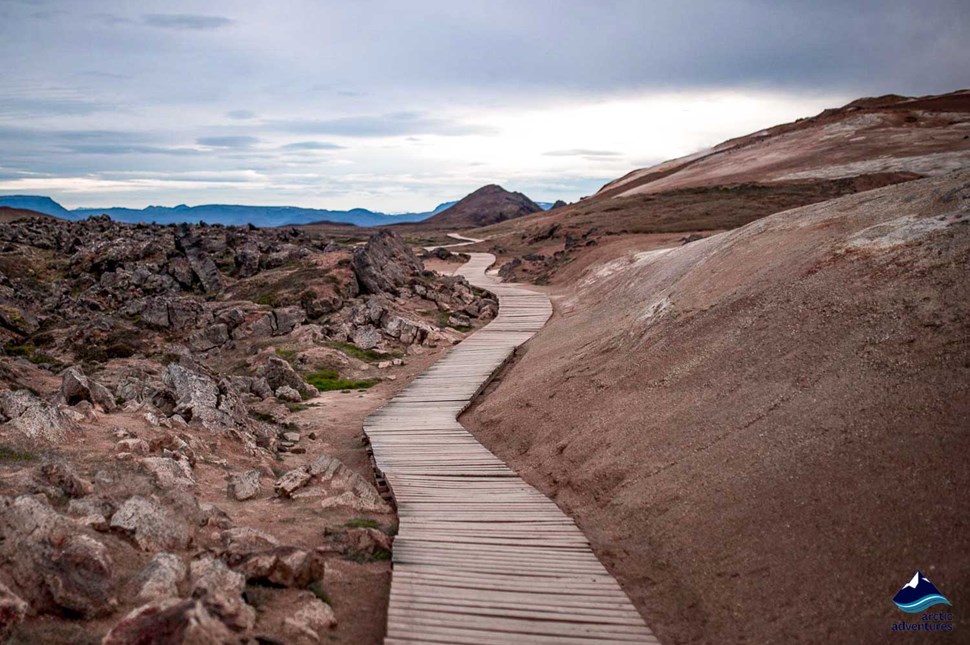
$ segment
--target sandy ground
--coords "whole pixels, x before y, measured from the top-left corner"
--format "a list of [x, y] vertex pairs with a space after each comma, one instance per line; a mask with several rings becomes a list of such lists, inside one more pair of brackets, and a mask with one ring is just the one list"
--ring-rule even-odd
[[[873, 191], [774, 215], [738, 229], [662, 253], [634, 253], [585, 269], [571, 288], [556, 287], [556, 316], [462, 421], [488, 446], [575, 517], [663, 643], [884, 642], [894, 622], [906, 618], [890, 601], [918, 567], [951, 599], [970, 598], [970, 513], [967, 509], [970, 400], [970, 171]], [[956, 609], [954, 630], [966, 636], [970, 615]]]

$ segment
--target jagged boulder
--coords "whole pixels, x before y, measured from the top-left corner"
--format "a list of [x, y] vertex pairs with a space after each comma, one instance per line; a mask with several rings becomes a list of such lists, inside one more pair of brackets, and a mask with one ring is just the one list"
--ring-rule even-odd
[[111, 518], [110, 527], [129, 536], [142, 550], [149, 551], [184, 549], [189, 545], [192, 537], [191, 531], [184, 520], [166, 508], [151, 500], [138, 496], [132, 496], [121, 505]]
[[189, 368], [177, 363], [170, 363], [162, 377], [163, 383], [174, 393], [175, 403], [173, 412], [181, 416], [185, 421], [194, 422], [209, 430], [245, 430], [250, 429], [251, 424], [245, 404], [227, 379], [216, 380], [207, 374]]
[[296, 390], [304, 399], [311, 398], [319, 394], [318, 390], [303, 379], [287, 361], [272, 355], [259, 370], [259, 376], [265, 380], [271, 389], [275, 392], [280, 388], [286, 386]]
[[178, 585], [186, 578], [187, 569], [181, 558], [174, 554], [162, 552], [153, 556], [138, 575], [137, 579], [139, 590], [136, 600], [145, 602], [167, 598], [173, 598], [178, 596]]
[[202, 601], [194, 599], [180, 600], [175, 597], [151, 602], [133, 610], [111, 629], [102, 641], [102, 645], [128, 645], [145, 643], [172, 645], [177, 643], [189, 645], [216, 644], [225, 645], [241, 641], [219, 617], [209, 610]]
[[52, 508], [42, 496], [24, 495], [16, 498], [0, 497], [0, 561], [5, 562], [5, 572], [16, 586], [22, 598], [29, 603], [32, 613], [60, 613], [66, 611], [90, 618], [110, 613], [115, 605], [112, 561], [104, 544]]
[[241, 574], [231, 570], [222, 561], [211, 556], [204, 556], [190, 563], [190, 578], [193, 597], [202, 598], [205, 605], [223, 620], [231, 628], [242, 631], [250, 629], [255, 621], [255, 610], [245, 602], [242, 595], [245, 588], [245, 577]]
[[288, 471], [276, 482], [275, 489], [278, 496], [290, 498], [307, 498], [318, 497], [322, 498], [321, 505], [326, 508], [333, 507], [349, 507], [355, 510], [381, 513], [390, 512], [390, 508], [377, 491], [363, 476], [349, 468], [337, 459], [326, 455], [321, 455], [308, 465]]
[[284, 621], [284, 625], [290, 638], [297, 642], [317, 643], [323, 641], [327, 632], [338, 623], [332, 608], [309, 592], [303, 592], [293, 604], [294, 610]]
[[78, 366], [71, 366], [62, 373], [62, 382], [60, 390], [60, 394], [67, 405], [72, 406], [84, 401], [89, 402], [99, 407], [106, 412], [111, 412], [117, 407], [114, 396], [107, 387], [86, 376]]
[[228, 478], [227, 494], [230, 498], [240, 501], [247, 500], [257, 496], [260, 491], [260, 484], [261, 472], [257, 469], [244, 472], [231, 474]]
[[79, 430], [75, 422], [55, 406], [43, 401], [27, 390], [5, 391], [0, 392], [0, 420], [6, 421], [7, 425], [24, 438], [54, 444], [62, 441]]
[[386, 293], [397, 295], [401, 287], [407, 285], [409, 281], [423, 270], [423, 265], [419, 259], [396, 233], [386, 230], [382, 230], [370, 238], [365, 245], [354, 250], [352, 257], [352, 264], [362, 294], [379, 294]]

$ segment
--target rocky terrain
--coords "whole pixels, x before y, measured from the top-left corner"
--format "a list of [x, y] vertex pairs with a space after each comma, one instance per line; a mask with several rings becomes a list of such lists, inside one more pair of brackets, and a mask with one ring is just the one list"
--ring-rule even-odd
[[[916, 566], [933, 571], [933, 582], [954, 598], [969, 595], [970, 540], [963, 492], [970, 483], [967, 420], [970, 416], [970, 171], [964, 170], [780, 212], [728, 232], [657, 250], [635, 248], [589, 265], [573, 283], [551, 288], [557, 313], [462, 421], [489, 447], [574, 517], [663, 643], [883, 642], [898, 614], [889, 599]], [[954, 631], [970, 630], [966, 615], [955, 612]]]
[[387, 563], [395, 523], [393, 510], [375, 485], [360, 434], [360, 419], [434, 356], [495, 314], [497, 303], [459, 278], [431, 273], [395, 233], [381, 232], [359, 247], [347, 247], [295, 230], [189, 225], [123, 225], [101, 216], [73, 223], [48, 217], [11, 218], [0, 223], [0, 604], [0, 637], [15, 643], [271, 642], [376, 641], [382, 630]]

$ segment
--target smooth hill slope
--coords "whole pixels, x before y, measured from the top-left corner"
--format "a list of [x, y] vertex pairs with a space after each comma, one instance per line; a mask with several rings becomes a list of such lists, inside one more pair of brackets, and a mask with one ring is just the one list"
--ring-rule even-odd
[[[970, 536], [967, 511], [970, 394], [970, 171], [962, 171], [787, 211], [673, 250], [629, 255], [591, 270], [559, 303], [553, 320], [531, 343], [520, 360], [462, 421], [488, 446], [575, 517], [664, 643], [881, 642], [900, 615], [889, 600], [916, 568], [932, 569], [932, 579], [949, 598], [970, 598]], [[970, 617], [956, 612], [958, 632], [970, 629]]]
[[[705, 234], [735, 228], [776, 212], [970, 166], [970, 91], [916, 99], [895, 96], [857, 100], [842, 108], [827, 110], [818, 116], [775, 127], [723, 143], [710, 150], [631, 173], [604, 186], [597, 194], [553, 211], [489, 226], [468, 234], [490, 240], [477, 248], [498, 254], [500, 262], [519, 261], [513, 273], [520, 280], [559, 282], [562, 267], [588, 263], [592, 245], [594, 254], [608, 258], [610, 245], [629, 248], [630, 235], [651, 236], [665, 246], [694, 233]], [[647, 239], [639, 240], [640, 248], [650, 248]]]
[[22, 208], [15, 208], [3, 206], [0, 206], [0, 223], [4, 223], [14, 221], [20, 219], [34, 217], [52, 217], [43, 213]]
[[957, 169], [970, 164], [970, 89], [943, 95], [916, 98], [894, 96], [859, 99], [840, 108], [827, 110], [816, 116], [777, 126], [722, 143], [714, 148], [633, 172], [603, 187], [595, 197], [620, 197], [694, 187], [747, 182], [781, 182], [809, 179], [834, 179], [874, 173], [907, 172], [930, 175]]
[[449, 208], [425, 220], [412, 228], [419, 229], [459, 229], [480, 227], [522, 217], [533, 213], [542, 212], [542, 208], [522, 193], [508, 191], [497, 185], [492, 184], [483, 187], [470, 194]]

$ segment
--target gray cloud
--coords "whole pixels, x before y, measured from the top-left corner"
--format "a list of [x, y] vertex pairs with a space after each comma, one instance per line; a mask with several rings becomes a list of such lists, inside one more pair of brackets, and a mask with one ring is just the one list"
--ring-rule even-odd
[[217, 136], [201, 137], [196, 140], [199, 145], [216, 148], [241, 149], [249, 148], [259, 143], [259, 138], [251, 136], [235, 135], [233, 136]]
[[276, 120], [266, 123], [269, 127], [285, 132], [305, 134], [320, 134], [353, 137], [382, 137], [421, 134], [432, 134], [450, 136], [489, 134], [493, 132], [493, 128], [435, 117], [419, 112], [397, 112], [375, 116], [354, 116], [322, 120]]
[[191, 14], [145, 14], [143, 18], [144, 23], [150, 26], [168, 29], [197, 31], [204, 30], [212, 30], [227, 26], [233, 23], [231, 19], [220, 16], [211, 16]]
[[[460, 196], [480, 183], [497, 181], [541, 199], [554, 196], [572, 199], [596, 189], [609, 174], [644, 164], [641, 155], [662, 155], [650, 133], [673, 126], [644, 118], [630, 128], [629, 142], [642, 142], [642, 148], [582, 137], [582, 126], [527, 152], [529, 168], [549, 164], [545, 172], [505, 176], [492, 158], [485, 162], [461, 137], [500, 137], [515, 115], [663, 95], [686, 106], [715, 95], [766, 97], [805, 108], [783, 113], [793, 119], [860, 96], [888, 93], [929, 94], [970, 86], [965, 44], [970, 41], [970, 4], [963, 0], [878, 0], [797, 2], [793, 0], [602, 0], [495, 0], [459, 3], [445, 0], [342, 2], [290, 1], [284, 13], [271, 3], [210, 0], [203, 11], [191, 0], [105, 0], [0, 1], [0, 139], [5, 175], [95, 178], [131, 171], [141, 176], [211, 176], [259, 169], [252, 193], [298, 203], [343, 197], [368, 207], [415, 209]], [[164, 203], [218, 200], [220, 194], [147, 189], [124, 194], [129, 200]], [[740, 134], [736, 114], [706, 122], [704, 133], [684, 145], [697, 145]], [[585, 169], [585, 176], [562, 177], [562, 166]], [[522, 142], [497, 140], [489, 148], [514, 147]], [[334, 149], [332, 139], [347, 148], [339, 154], [313, 154]], [[122, 193], [104, 193], [104, 201], [117, 200]]]
[[315, 150], [334, 150], [343, 149], [346, 147], [335, 144], [323, 142], [311, 141], [304, 141], [287, 144], [280, 147], [281, 149], [288, 150], [306, 150], [310, 151]]

